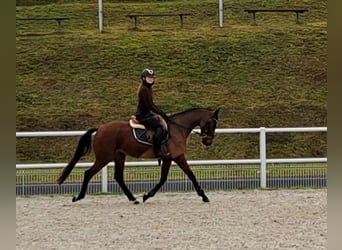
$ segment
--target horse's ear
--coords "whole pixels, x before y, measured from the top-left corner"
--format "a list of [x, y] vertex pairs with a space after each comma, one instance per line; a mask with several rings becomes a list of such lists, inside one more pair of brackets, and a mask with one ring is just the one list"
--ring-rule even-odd
[[220, 110], [220, 108], [216, 109], [218, 110], [215, 110], [214, 115], [214, 117], [217, 121], [218, 119], [218, 114]]

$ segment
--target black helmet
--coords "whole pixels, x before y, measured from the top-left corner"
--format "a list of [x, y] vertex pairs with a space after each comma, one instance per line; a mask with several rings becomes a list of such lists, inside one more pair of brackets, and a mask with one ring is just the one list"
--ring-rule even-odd
[[154, 78], [155, 76], [154, 71], [150, 69], [144, 69], [141, 74], [141, 78], [143, 79], [143, 77], [152, 77]]

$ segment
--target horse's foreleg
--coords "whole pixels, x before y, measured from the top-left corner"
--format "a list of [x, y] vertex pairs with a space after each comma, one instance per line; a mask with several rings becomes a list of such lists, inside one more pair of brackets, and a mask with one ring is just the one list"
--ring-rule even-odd
[[124, 181], [123, 173], [124, 169], [124, 164], [126, 156], [124, 154], [120, 153], [119, 153], [117, 154], [116, 154], [114, 162], [115, 162], [115, 172], [114, 177], [123, 191], [130, 201], [134, 202], [134, 204], [138, 204], [139, 203], [133, 195], [126, 185]]
[[148, 194], [144, 194], [143, 198], [143, 202], [144, 202], [149, 198], [154, 196], [156, 192], [160, 189], [165, 182], [166, 182], [169, 171], [171, 164], [171, 160], [169, 159], [165, 159], [162, 164], [161, 171], [161, 175], [159, 183], [151, 190], [150, 190]]
[[77, 197], [73, 197], [72, 201], [74, 202], [80, 200], [84, 198], [86, 193], [88, 184], [92, 177], [102, 169], [108, 162], [106, 163], [95, 161], [94, 165], [89, 169], [84, 172], [84, 177], [80, 193], [79, 194]]
[[197, 181], [195, 176], [187, 162], [184, 155], [182, 155], [174, 159], [174, 160], [184, 172], [192, 182], [196, 191], [198, 195], [202, 197], [203, 202], [209, 202], [209, 201], [208, 197], [207, 197]]

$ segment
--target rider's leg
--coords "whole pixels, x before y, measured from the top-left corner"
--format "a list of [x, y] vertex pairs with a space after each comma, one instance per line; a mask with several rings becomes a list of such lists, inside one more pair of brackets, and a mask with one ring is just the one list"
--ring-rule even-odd
[[161, 146], [162, 138], [163, 140], [164, 131], [161, 126], [158, 119], [155, 119], [153, 116], [147, 115], [143, 117], [144, 118], [138, 117], [141, 118], [140, 122], [146, 127], [153, 130], [155, 132], [153, 138], [153, 148], [155, 155], [155, 156], [157, 159], [161, 159], [163, 155], [162, 156]]

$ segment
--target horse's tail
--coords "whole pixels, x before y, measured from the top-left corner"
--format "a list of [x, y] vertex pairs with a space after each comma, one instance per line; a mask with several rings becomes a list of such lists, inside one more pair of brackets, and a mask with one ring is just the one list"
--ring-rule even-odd
[[73, 157], [68, 164], [64, 169], [57, 181], [58, 184], [62, 184], [69, 175], [76, 164], [81, 158], [83, 156], [90, 152], [91, 148], [92, 135], [96, 130], [97, 132], [97, 128], [91, 128], [80, 138], [79, 142]]

